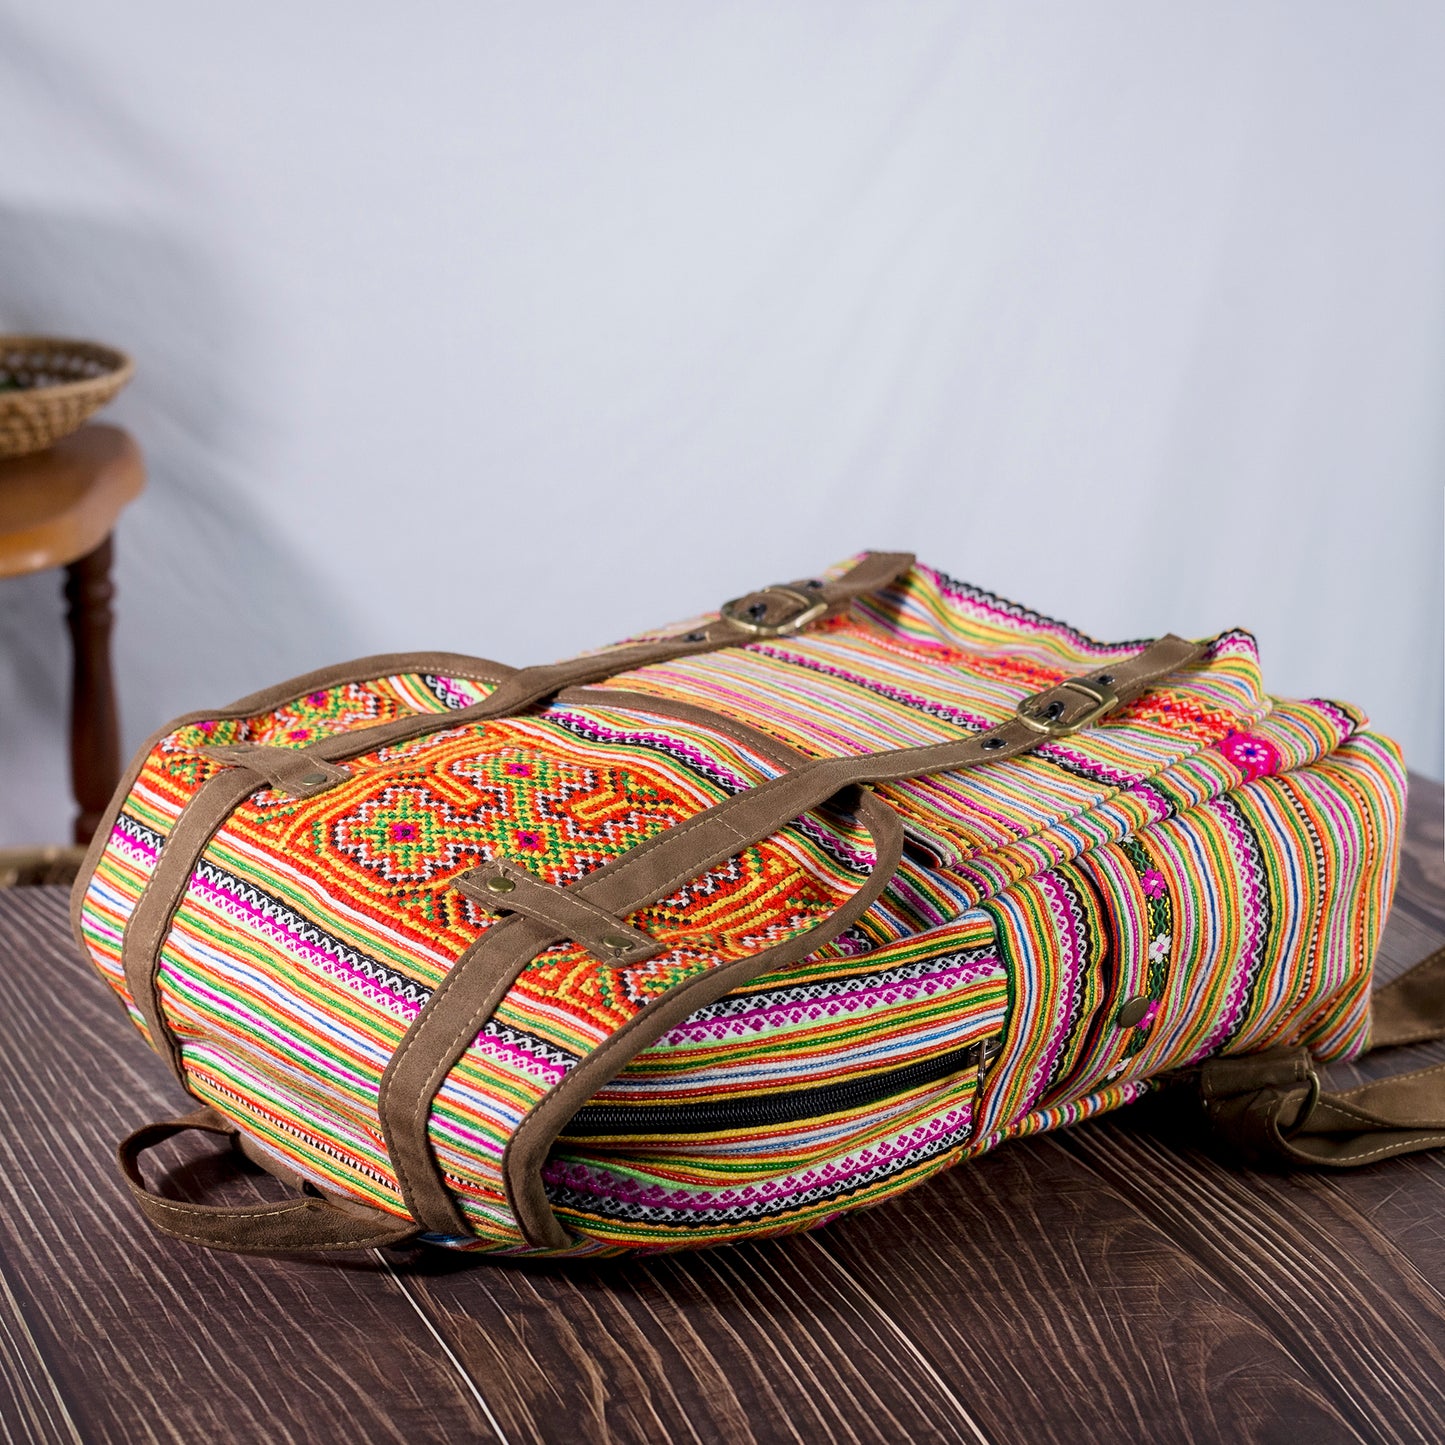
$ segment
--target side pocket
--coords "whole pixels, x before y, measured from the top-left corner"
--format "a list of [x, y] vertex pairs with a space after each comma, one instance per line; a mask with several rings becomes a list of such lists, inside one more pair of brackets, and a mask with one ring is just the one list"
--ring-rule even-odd
[[1011, 1001], [1001, 1049], [980, 1095], [975, 1133], [978, 1146], [984, 1147], [1015, 1120], [1074, 1086], [1080, 1062], [1091, 1054], [1117, 969], [1110, 963], [1117, 955], [1107, 909], [1093, 881], [1075, 866], [1061, 866], [1014, 885], [982, 906], [994, 924], [999, 957], [1005, 969]]
[[572, 1119], [543, 1168], [548, 1196], [570, 1231], [612, 1245], [688, 1247], [821, 1224], [841, 1210], [879, 1202], [957, 1161], [972, 1137], [972, 1114], [979, 1075], [1003, 1026], [1007, 992], [989, 918], [976, 910], [951, 924], [860, 956], [814, 957], [761, 978], [693, 1014], [640, 1054]]
[[1250, 1053], [1303, 1042], [1321, 1059], [1358, 1052], [1366, 1040], [1370, 970], [1394, 883], [1403, 800], [1403, 773], [1394, 744], [1362, 732], [1325, 760], [1283, 775], [1261, 777], [1190, 810], [1012, 886], [982, 906], [993, 919], [1012, 999], [1002, 1052], [980, 1102], [978, 1132], [984, 1143], [1013, 1133], [1031, 1111], [1064, 1111], [1101, 1090], [1140, 1085], [1150, 1077], [1221, 1053]]

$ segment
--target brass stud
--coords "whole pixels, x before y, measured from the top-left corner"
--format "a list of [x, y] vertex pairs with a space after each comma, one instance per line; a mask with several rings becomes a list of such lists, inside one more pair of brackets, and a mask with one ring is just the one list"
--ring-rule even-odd
[[613, 953], [624, 953], [631, 950], [634, 942], [628, 937], [616, 934], [602, 935], [599, 942]]
[[1155, 1002], [1149, 995], [1139, 995], [1126, 1000], [1120, 1007], [1116, 1015], [1116, 1023], [1121, 1028], [1133, 1028], [1139, 1026], [1149, 1013]]
[[516, 886], [515, 881], [507, 877], [498, 875], [487, 879], [485, 885], [488, 891], [499, 894], [507, 894], [515, 890]]
[[311, 771], [301, 776], [300, 781], [303, 786], [312, 787], [318, 786], [328, 781], [328, 775], [321, 771]]

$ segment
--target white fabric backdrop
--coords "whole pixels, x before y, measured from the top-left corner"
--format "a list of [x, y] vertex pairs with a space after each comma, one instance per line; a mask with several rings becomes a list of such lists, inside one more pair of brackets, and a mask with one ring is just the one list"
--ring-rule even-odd
[[[1238, 5], [668, 4], [248, 6], [0, 0], [0, 327], [92, 334], [133, 350], [139, 376], [113, 414], [144, 443], [153, 482], [120, 529], [119, 667], [128, 744], [168, 716], [351, 654], [414, 646], [467, 650], [520, 663], [563, 655], [870, 546], [909, 547], [944, 569], [1110, 638], [1252, 626], [1275, 692], [1350, 698], [1403, 741], [1415, 769], [1441, 775], [1442, 407], [1445, 391], [1445, 7], [1424, 3]], [[0, 843], [65, 837], [64, 641], [54, 576], [0, 584]]]

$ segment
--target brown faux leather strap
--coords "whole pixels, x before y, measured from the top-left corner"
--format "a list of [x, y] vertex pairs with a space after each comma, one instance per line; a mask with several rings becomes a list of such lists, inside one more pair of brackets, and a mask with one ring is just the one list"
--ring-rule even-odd
[[[239, 1131], [217, 1112], [206, 1107], [185, 1117], [148, 1124], [130, 1134], [117, 1148], [117, 1164], [134, 1200], [153, 1228], [186, 1242], [243, 1253], [309, 1252], [363, 1249], [400, 1243], [414, 1237], [418, 1230], [412, 1221], [359, 1205], [342, 1207], [320, 1197], [302, 1197], [292, 1201], [241, 1206], [212, 1206], [167, 1199], [148, 1190], [138, 1163], [142, 1152], [180, 1133], [196, 1130], [237, 1142]], [[278, 1175], [286, 1172], [268, 1161], [265, 1166]]]
[[[411, 1215], [430, 1232], [456, 1236], [472, 1233], [442, 1178], [427, 1132], [433, 1099], [454, 1065], [505, 996], [518, 973], [541, 952], [569, 935], [541, 918], [513, 914], [487, 929], [458, 960], [410, 1027], [382, 1077], [378, 1110], [390, 1158]], [[574, 1110], [651, 1038], [642, 1028], [664, 1017], [653, 1005], [569, 1073], [573, 1091], [586, 1090], [563, 1112], [542, 1114], [542, 1104], [527, 1117], [550, 1123], [550, 1138], [533, 1126], [530, 1146], [515, 1153], [522, 1130], [508, 1144], [504, 1170], [508, 1199], [526, 1239], [534, 1245], [556, 1247], [566, 1241], [540, 1185], [540, 1155]], [[730, 965], [710, 970], [697, 981], [725, 992], [755, 973], [783, 966], [823, 946], [855, 921], [879, 897], [902, 857], [903, 829], [895, 812], [870, 792], [858, 801], [858, 817], [871, 834], [877, 861], [865, 884], [831, 915], [805, 933]], [[701, 1005], [694, 991], [680, 988], [663, 997], [663, 1003], [687, 997], [682, 1017]], [[605, 870], [600, 869], [566, 891], [575, 893]], [[593, 1082], [600, 1058], [609, 1072]]]
[[152, 1048], [166, 1061], [184, 1088], [185, 1080], [178, 1044], [166, 1020], [159, 995], [158, 972], [163, 947], [198, 860], [214, 834], [243, 800], [261, 785], [255, 775], [244, 769], [226, 769], [210, 777], [197, 791], [169, 835], [139, 901], [127, 921], [122, 938], [122, 967], [131, 998], [145, 1020]]
[[[812, 579], [766, 587], [727, 602], [716, 619], [669, 636], [512, 671], [483, 701], [451, 712], [414, 715], [364, 729], [336, 733], [304, 748], [292, 750], [299, 760], [290, 776], [300, 778], [311, 759], [330, 764], [470, 723], [516, 714], [568, 687], [616, 676], [649, 665], [796, 632], [823, 617], [843, 610], [856, 598], [877, 592], [908, 572], [915, 561], [912, 553], [869, 552], [840, 577], [830, 580]], [[312, 796], [344, 780], [343, 769], [324, 782], [310, 785], [299, 795]]]
[[[1125, 661], [1110, 663], [1024, 700], [1015, 717], [976, 735], [944, 743], [853, 756], [814, 760], [715, 805], [579, 880], [565, 891], [620, 918], [658, 899], [852, 787], [982, 765], [1020, 755], [1089, 723], [1200, 656], [1202, 647], [1168, 634]], [[383, 1076], [378, 1107], [390, 1155], [411, 1214], [436, 1233], [467, 1233], [430, 1148], [426, 1128], [434, 1094], [521, 971], [540, 951], [569, 936], [535, 919], [511, 918], [486, 930], [457, 962], [412, 1024]], [[605, 1078], [587, 1063], [573, 1069], [553, 1093], [521, 1125], [508, 1149], [507, 1186], [515, 1217], [529, 1242], [556, 1246], [563, 1238], [537, 1177], [544, 1131], [531, 1120], [541, 1114], [554, 1134]], [[805, 956], [827, 940], [815, 932], [744, 961], [746, 971], [731, 970], [727, 987], [735, 987], [753, 974]], [[613, 1072], [650, 1039], [639, 1019], [632, 1021], [623, 1052], [615, 1035], [605, 1048]], [[890, 876], [878, 869], [859, 896], [879, 894]], [[863, 794], [876, 838], [879, 799]], [[693, 993], [686, 993], [690, 1007], [702, 1006]], [[886, 827], [902, 835], [896, 817]]]
[[[1199, 1096], [1208, 1122], [1218, 1138], [1251, 1163], [1342, 1169], [1445, 1144], [1445, 1063], [1388, 1077], [1342, 1092], [1324, 1093], [1310, 1051], [1297, 1048], [1209, 1059], [1198, 1069]], [[1375, 994], [1371, 1049], [1445, 1038], [1445, 949], [1441, 949]]]
[[[160, 953], [197, 862], [214, 834], [246, 796], [263, 785], [282, 788], [304, 798], [323, 792], [349, 775], [337, 762], [446, 729], [514, 714], [566, 687], [607, 678], [644, 665], [790, 633], [889, 584], [912, 568], [912, 553], [869, 552], [836, 580], [813, 579], [759, 590], [724, 605], [730, 616], [663, 639], [612, 649], [557, 663], [513, 670], [472, 658], [464, 675], [504, 674], [488, 697], [464, 709], [416, 715], [332, 735], [304, 749], [237, 746], [201, 750], [232, 764], [199, 788], [168, 837], [143, 894], [124, 929], [121, 963], [128, 991], [145, 1020], [152, 1045], [186, 1086], [179, 1048], [166, 1025], [158, 994]], [[297, 694], [274, 688], [236, 703], [221, 716], [246, 716]], [[406, 654], [391, 654], [383, 659], [392, 671], [408, 671]], [[133, 784], [145, 759], [141, 755], [133, 764], [121, 794]], [[325, 677], [336, 683], [333, 670], [293, 681], [286, 689]], [[116, 801], [104, 827], [108, 837], [121, 801]], [[87, 874], [76, 883], [76, 900], [89, 879]], [[422, 654], [425, 663], [452, 654]], [[92, 870], [100, 852], [94, 848], [88, 862]]]
[[1445, 1038], [1445, 947], [1442, 947], [1399, 977], [1375, 991], [1372, 1000], [1369, 1046], [1371, 1050]]

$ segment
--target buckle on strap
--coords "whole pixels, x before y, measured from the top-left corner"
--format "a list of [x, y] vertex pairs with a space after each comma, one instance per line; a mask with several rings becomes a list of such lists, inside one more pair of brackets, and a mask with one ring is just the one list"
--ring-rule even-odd
[[[1101, 682], [1089, 679], [1066, 679], [1054, 687], [1024, 698], [1017, 704], [1016, 717], [1032, 730], [1052, 738], [1068, 736], [1097, 721], [1118, 706], [1121, 700], [1113, 689]], [[1076, 716], [1065, 718], [1068, 707], [1067, 699], [1057, 695], [1069, 692], [1078, 693], [1090, 703], [1086, 711]]]
[[[796, 632], [823, 615], [829, 604], [825, 598], [814, 596], [799, 588], [787, 585], [774, 585], [726, 602], [721, 607], [720, 614], [723, 619], [751, 635], [758, 637], [774, 637]], [[782, 598], [784, 606], [776, 609], [772, 599]]]

